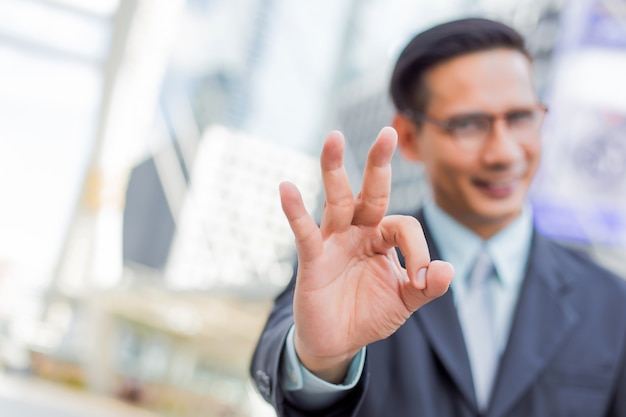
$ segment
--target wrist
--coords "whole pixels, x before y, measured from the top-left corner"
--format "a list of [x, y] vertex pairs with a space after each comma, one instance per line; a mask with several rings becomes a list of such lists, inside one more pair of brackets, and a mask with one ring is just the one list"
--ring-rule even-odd
[[334, 384], [341, 384], [345, 379], [351, 362], [361, 349], [352, 352], [348, 352], [344, 354], [329, 356], [324, 356], [313, 354], [309, 351], [299, 338], [295, 334], [294, 341], [294, 345], [296, 354], [301, 364], [311, 373], [325, 381]]

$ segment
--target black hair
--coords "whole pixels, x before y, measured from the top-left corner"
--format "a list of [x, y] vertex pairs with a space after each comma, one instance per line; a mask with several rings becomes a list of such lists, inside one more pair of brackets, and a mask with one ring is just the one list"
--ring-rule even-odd
[[499, 48], [506, 48], [519, 51], [532, 61], [531, 55], [527, 49], [523, 37], [514, 29], [500, 22], [481, 18], [466, 18], [437, 25], [416, 35], [405, 47], [397, 59], [390, 83], [390, 94], [394, 105], [397, 111], [402, 112], [409, 110], [420, 112], [424, 112], [428, 99], [428, 91], [423, 82], [424, 74], [436, 65], [456, 57], [470, 53]]

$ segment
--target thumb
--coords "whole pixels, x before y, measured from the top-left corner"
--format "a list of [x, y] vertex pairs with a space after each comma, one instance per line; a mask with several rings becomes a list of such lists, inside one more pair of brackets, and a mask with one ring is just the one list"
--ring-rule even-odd
[[446, 293], [454, 276], [454, 268], [450, 263], [442, 261], [436, 260], [431, 262], [427, 267], [422, 269], [409, 280], [402, 283], [401, 290], [401, 296], [405, 306], [412, 313], [424, 305]]

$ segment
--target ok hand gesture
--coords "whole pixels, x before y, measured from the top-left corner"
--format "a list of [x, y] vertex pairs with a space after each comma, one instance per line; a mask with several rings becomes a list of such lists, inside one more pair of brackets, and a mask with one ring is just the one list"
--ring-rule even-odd
[[[452, 266], [444, 262], [431, 260], [423, 232], [418, 221], [412, 216], [386, 216], [390, 194], [391, 172], [390, 162], [397, 143], [397, 135], [394, 129], [387, 127], [382, 129], [369, 152], [364, 172], [361, 192], [354, 198], [343, 163], [344, 139], [340, 132], [331, 132], [326, 139], [321, 156], [321, 166], [326, 198], [321, 223], [319, 227], [304, 207], [300, 193], [293, 184], [283, 183], [280, 187], [281, 205], [296, 238], [298, 261], [297, 278], [294, 295], [295, 345], [298, 356], [305, 367], [327, 381], [338, 383], [342, 381], [352, 358], [363, 346], [390, 336], [404, 323], [415, 310], [446, 292], [454, 274]], [[406, 270], [400, 264], [394, 247], [399, 248], [405, 258]]]

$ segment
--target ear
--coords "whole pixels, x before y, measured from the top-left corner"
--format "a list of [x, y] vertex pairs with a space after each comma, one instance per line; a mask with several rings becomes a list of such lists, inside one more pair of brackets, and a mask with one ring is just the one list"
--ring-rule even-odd
[[396, 112], [392, 124], [398, 135], [398, 146], [401, 151], [404, 158], [410, 161], [417, 161], [421, 160], [420, 146], [419, 139], [420, 129], [415, 124], [415, 123], [406, 116]]

